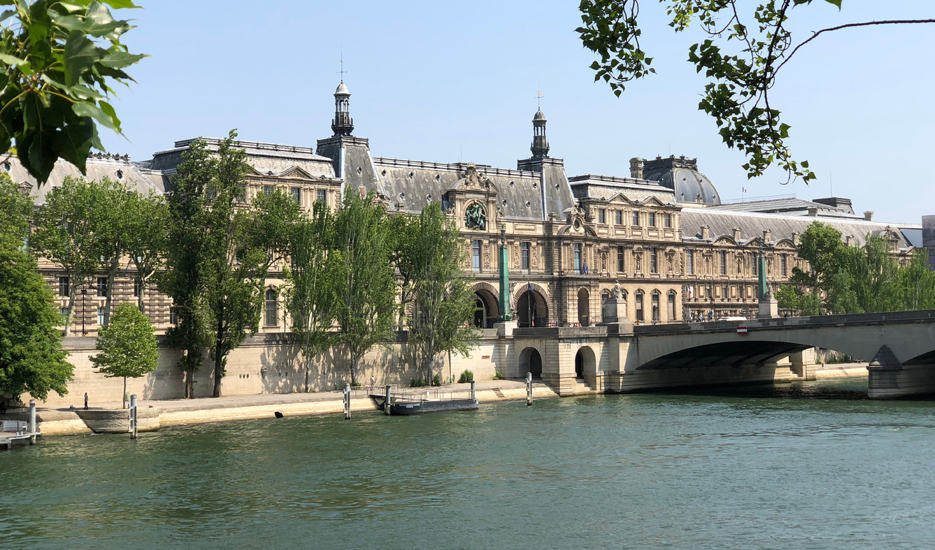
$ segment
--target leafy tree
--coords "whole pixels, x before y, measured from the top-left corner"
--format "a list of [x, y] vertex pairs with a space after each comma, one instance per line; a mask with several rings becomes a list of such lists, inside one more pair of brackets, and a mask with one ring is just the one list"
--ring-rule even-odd
[[[787, 142], [790, 126], [780, 120], [780, 112], [771, 101], [770, 94], [781, 70], [803, 47], [822, 34], [852, 28], [876, 25], [935, 23], [935, 19], [915, 20], [891, 20], [850, 23], [818, 30], [805, 40], [795, 41], [787, 26], [794, 9], [825, 3], [841, 8], [842, 0], [763, 0], [752, 9], [752, 21], [746, 17], [750, 10], [737, 0], [660, 0], [671, 19], [669, 25], [676, 32], [685, 31], [694, 20], [699, 23], [705, 40], [689, 47], [688, 60], [708, 78], [699, 108], [715, 120], [724, 144], [745, 152], [748, 161], [743, 165], [749, 178], [761, 175], [774, 163], [787, 172], [788, 182], [799, 176], [807, 183], [816, 177], [806, 161], [794, 161]], [[581, 0], [579, 7], [583, 25], [577, 29], [584, 45], [600, 57], [590, 65], [595, 72], [595, 81], [605, 80], [618, 97], [628, 83], [656, 72], [651, 66], [653, 60], [640, 45], [642, 30], [639, 25], [640, 0]]]
[[251, 200], [251, 207], [254, 213], [252, 220], [252, 226], [249, 230], [250, 246], [266, 251], [265, 270], [287, 258], [290, 248], [290, 240], [293, 235], [294, 228], [304, 216], [301, 207], [291, 195], [277, 188], [257, 195]]
[[41, 184], [47, 180], [57, 159], [61, 158], [73, 164], [83, 173], [90, 148], [102, 149], [97, 130], [98, 123], [122, 135], [119, 119], [110, 103], [114, 84], [127, 84], [133, 80], [124, 70], [146, 56], [131, 53], [120, 41], [121, 36], [133, 28], [127, 21], [115, 20], [108, 8], [137, 8], [131, 0], [73, 1], [51, 0], [2, 0], [2, 4], [13, 7], [1, 16], [11, 21], [0, 33], [0, 151], [8, 151], [13, 144], [21, 163]]
[[23, 243], [28, 239], [33, 213], [33, 200], [6, 174], [1, 174], [0, 179], [0, 210], [3, 214], [4, 223], [0, 225], [0, 236], [6, 235], [14, 238]]
[[108, 325], [112, 310], [114, 285], [121, 263], [127, 252], [128, 228], [130, 221], [130, 213], [128, 207], [130, 193], [124, 184], [105, 177], [99, 181], [93, 181], [88, 184], [94, 194], [94, 207], [91, 211], [92, 219], [92, 231], [99, 261], [99, 269], [107, 274], [105, 289], [104, 318], [103, 327]]
[[335, 219], [329, 207], [321, 202], [316, 202], [313, 207], [312, 218], [295, 224], [289, 250], [290, 268], [287, 273], [290, 284], [287, 294], [287, 308], [292, 319], [293, 331], [302, 349], [305, 372], [305, 391], [309, 392], [309, 374], [311, 362], [315, 356], [331, 347], [333, 340], [330, 333], [335, 318], [336, 298], [335, 286], [339, 277], [337, 255], [329, 254], [335, 232]]
[[154, 328], [144, 313], [135, 305], [129, 302], [125, 302], [116, 307], [111, 323], [100, 331], [97, 343], [98, 354], [94, 355], [90, 359], [97, 369], [107, 377], [122, 377], [124, 382], [123, 399], [123, 407], [126, 408], [127, 387], [127, 378], [137, 378], [155, 370], [158, 364], [158, 351]]
[[911, 310], [935, 309], [935, 272], [931, 271], [927, 263], [927, 252], [924, 248], [915, 251], [909, 264], [899, 270], [898, 275], [899, 280], [897, 285], [900, 291], [900, 301], [904, 309]]
[[413, 312], [410, 322], [409, 341], [419, 366], [425, 374], [426, 384], [433, 380], [433, 366], [437, 355], [446, 351], [449, 355], [454, 352], [467, 356], [470, 352], [472, 343], [477, 339], [478, 331], [470, 324], [476, 308], [473, 291], [463, 276], [461, 267], [464, 259], [464, 248], [456, 226], [442, 211], [439, 203], [435, 202], [427, 205], [412, 225], [415, 229], [413, 288]]
[[392, 262], [398, 271], [400, 299], [398, 328], [403, 326], [407, 307], [412, 301], [413, 295], [414, 275], [421, 261], [418, 256], [423, 249], [418, 243], [419, 221], [418, 217], [402, 214], [388, 217], [389, 235], [392, 240]]
[[797, 251], [799, 257], [809, 262], [809, 270], [805, 272], [797, 267], [793, 268], [791, 280], [793, 284], [809, 287], [820, 291], [827, 292], [831, 289], [832, 278], [839, 270], [845, 261], [846, 247], [842, 240], [841, 232], [831, 226], [815, 221], [800, 236]]
[[207, 245], [207, 213], [210, 206], [207, 196], [207, 191], [216, 172], [217, 160], [212, 157], [205, 141], [198, 139], [190, 143], [189, 149], [182, 154], [182, 160], [171, 180], [172, 192], [167, 197], [166, 273], [158, 282], [161, 290], [172, 299], [178, 321], [177, 325], [168, 329], [167, 338], [170, 345], [183, 351], [179, 367], [185, 374], [185, 398], [194, 398], [194, 374], [201, 367], [210, 338], [203, 291], [205, 280], [202, 270], [202, 258]]
[[95, 211], [103, 205], [98, 200], [97, 188], [86, 181], [66, 176], [61, 187], [49, 191], [46, 204], [37, 210], [35, 217], [35, 228], [31, 240], [31, 245], [35, 253], [58, 264], [69, 280], [69, 292], [64, 336], [70, 336], [76, 298], [79, 287], [84, 287], [97, 270], [99, 263], [99, 253], [94, 232]]
[[336, 228], [334, 245], [330, 253], [337, 263], [335, 287], [336, 305], [336, 318], [340, 328], [339, 342], [347, 347], [350, 357], [352, 383], [357, 384], [357, 368], [360, 357], [375, 345], [389, 343], [393, 338], [396, 285], [394, 270], [389, 261], [392, 251], [387, 229], [385, 209], [375, 201], [375, 196], [372, 191], [363, 197], [350, 187], [345, 194], [343, 207], [336, 216]]
[[145, 312], [145, 299], [148, 288], [165, 264], [168, 230], [168, 208], [164, 197], [153, 192], [145, 195], [135, 192], [127, 196], [125, 223], [125, 247], [132, 263], [136, 269], [139, 285], [138, 304], [139, 310]]
[[22, 393], [27, 392], [37, 399], [44, 400], [50, 390], [62, 395], [67, 394], [67, 384], [73, 377], [73, 366], [65, 360], [67, 353], [61, 349], [61, 334], [58, 328], [61, 318], [55, 306], [51, 290], [39, 272], [35, 258], [21, 249], [22, 241], [13, 236], [0, 234], [0, 394], [9, 393], [17, 400]]

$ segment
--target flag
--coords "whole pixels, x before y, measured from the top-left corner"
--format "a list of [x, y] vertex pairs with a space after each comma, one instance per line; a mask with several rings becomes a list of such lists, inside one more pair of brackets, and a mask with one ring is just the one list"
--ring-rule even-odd
[[528, 289], [530, 293], [534, 292], [534, 290], [530, 282], [529, 284], [528, 282]]
[[747, 191], [745, 187], [742, 187], [743, 193], [747, 193]]

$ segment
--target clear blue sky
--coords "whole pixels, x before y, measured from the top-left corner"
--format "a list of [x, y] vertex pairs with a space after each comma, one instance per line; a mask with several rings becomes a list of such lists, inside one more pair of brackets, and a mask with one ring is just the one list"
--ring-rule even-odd
[[[748, 197], [794, 193], [807, 200], [832, 194], [851, 198], [857, 211], [874, 210], [878, 220], [919, 223], [922, 214], [935, 214], [935, 180], [930, 158], [935, 150], [933, 88], [935, 81], [935, 25], [875, 27], [825, 34], [808, 46], [785, 69], [771, 100], [792, 127], [792, 148], [798, 159], [808, 159], [820, 180], [783, 186], [778, 172], [750, 182], [745, 178], [742, 155], [722, 144], [714, 122], [696, 109], [704, 81], [686, 60], [688, 46], [702, 38], [696, 30], [676, 35], [666, 26], [663, 8], [651, 0], [643, 1], [644, 46], [654, 58], [658, 75], [631, 85], [619, 100], [604, 83], [593, 83], [592, 54], [583, 49], [574, 30], [579, 25], [578, 2], [520, 1], [425, 2], [301, 1], [137, 0], [145, 9], [122, 11], [139, 25], [125, 37], [132, 50], [152, 55], [131, 71], [139, 83], [121, 92], [117, 107], [128, 141], [109, 133], [102, 136], [107, 149], [143, 160], [177, 140], [199, 136], [221, 136], [236, 127], [242, 139], [308, 146], [329, 135], [341, 52], [345, 62], [356, 135], [369, 138], [373, 155], [445, 162], [462, 160], [509, 168], [528, 155], [537, 88], [542, 90], [552, 156], [565, 159], [568, 175], [586, 173], [628, 175], [628, 158], [671, 154], [698, 157], [700, 170], [714, 182], [724, 199], [739, 198], [745, 185]], [[876, 19], [933, 18], [935, 5], [931, 0], [888, 2], [845, 0], [842, 12], [818, 0], [811, 6], [795, 8], [791, 19], [800, 39], [825, 26]]]

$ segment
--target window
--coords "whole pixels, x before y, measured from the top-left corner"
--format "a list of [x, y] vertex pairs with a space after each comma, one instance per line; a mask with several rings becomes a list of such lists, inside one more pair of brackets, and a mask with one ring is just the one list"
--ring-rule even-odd
[[672, 215], [668, 213], [667, 212], [664, 216], [664, 227], [667, 228], [671, 228], [672, 226]]
[[97, 324], [102, 326], [106, 324], [106, 309], [102, 307], [97, 309]]
[[265, 310], [265, 322], [266, 326], [278, 326], [278, 307], [277, 292], [274, 290], [270, 289], [266, 291], [265, 300], [266, 309]]
[[530, 242], [521, 242], [521, 269], [526, 270], [530, 269]]
[[602, 208], [598, 210], [598, 220], [600, 224], [605, 224], [606, 222], [606, 210]]
[[675, 304], [675, 300], [676, 294], [673, 292], [668, 293], [667, 316], [667, 321], [673, 321], [676, 319]]
[[272, 191], [272, 186], [268, 185], [264, 185], [263, 189], [263, 193], [267, 195], [269, 195]]
[[617, 246], [617, 272], [621, 274], [624, 270], [624, 246]]
[[139, 297], [141, 292], [142, 286], [142, 282], [140, 278], [139, 277], [135, 277], [133, 283], [133, 296], [135, 297]]
[[64, 297], [69, 296], [70, 286], [70, 282], [69, 277], [59, 277], [59, 296]]
[[686, 250], [686, 274], [695, 274], [694, 263], [694, 250]]
[[108, 278], [106, 277], [97, 277], [97, 297], [101, 298], [102, 297], [106, 297], [106, 293]]
[[727, 256], [726, 251], [720, 251], [720, 275], [727, 275]]
[[660, 320], [659, 301], [659, 294], [654, 292], [651, 297], [652, 311], [652, 319], [655, 323]]
[[617, 210], [615, 213], [616, 217], [615, 221], [617, 225], [622, 225], [623, 223], [623, 211]]
[[581, 252], [581, 243], [576, 243], [572, 246], [574, 246], [574, 270], [580, 273], [582, 269]]
[[751, 254], [751, 273], [754, 277], [758, 275], [758, 256], [755, 252]]
[[473, 270], [477, 272], [481, 271], [482, 267], [481, 260], [481, 240], [473, 240], [472, 243], [472, 264]]
[[169, 323], [173, 325], [177, 325], [178, 323], [178, 313], [177, 308], [173, 306], [169, 308]]
[[643, 292], [637, 292], [635, 302], [636, 320], [641, 323], [644, 319], [643, 312]]
[[649, 215], [649, 226], [652, 227], [656, 227], [656, 213], [654, 212], [650, 212]]
[[327, 198], [327, 194], [325, 190], [318, 190], [317, 193], [317, 201], [325, 203]]
[[301, 189], [297, 187], [293, 187], [289, 190], [294, 200], [297, 204], [301, 204]]
[[785, 254], [784, 254], [780, 256], [781, 264], [781, 276], [786, 278], [787, 274], [787, 258]]
[[657, 273], [657, 249], [654, 247], [650, 249], [650, 273]]
[[632, 211], [632, 225], [635, 226], [640, 226], [639, 213], [638, 211], [634, 211], [633, 213]]
[[722, 290], [723, 294], [723, 299], [727, 301], [730, 297], [729, 289], [728, 285], [724, 285]]

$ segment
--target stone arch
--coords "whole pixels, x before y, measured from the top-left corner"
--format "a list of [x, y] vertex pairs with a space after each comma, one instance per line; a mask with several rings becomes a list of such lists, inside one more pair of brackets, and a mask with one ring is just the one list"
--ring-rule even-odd
[[478, 306], [478, 310], [475, 310], [474, 325], [481, 328], [493, 328], [493, 325], [500, 319], [498, 291], [494, 286], [486, 282], [479, 282], [473, 285], [475, 297], [475, 302]]
[[[514, 286], [511, 295], [511, 307], [514, 313], [514, 318], [521, 327], [530, 325], [528, 320], [531, 314], [533, 321], [532, 326], [541, 327], [549, 327], [549, 311], [552, 301], [551, 296], [547, 289], [538, 283], [526, 282]], [[532, 291], [532, 303], [529, 302], [529, 297], [530, 287]]]
[[541, 379], [543, 368], [543, 359], [542, 354], [538, 348], [533, 345], [522, 350], [519, 356], [519, 372], [521, 376], [525, 377], [526, 373], [531, 372], [534, 379]]
[[575, 357], [575, 377], [580, 379], [582, 378], [595, 376], [597, 372], [597, 357], [591, 346], [583, 345], [577, 351]]
[[582, 326], [590, 326], [590, 290], [586, 287], [580, 287], [576, 293], [577, 315], [578, 323]]

